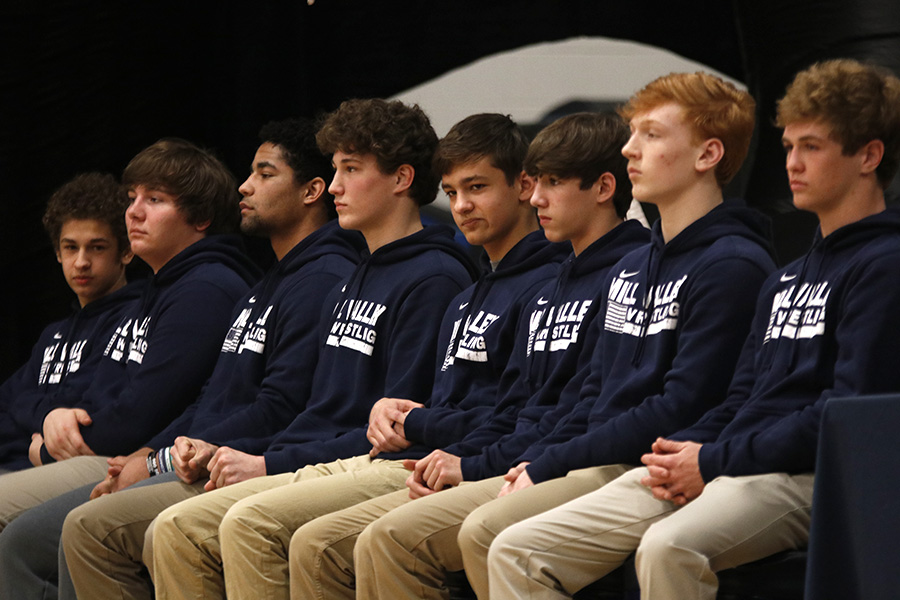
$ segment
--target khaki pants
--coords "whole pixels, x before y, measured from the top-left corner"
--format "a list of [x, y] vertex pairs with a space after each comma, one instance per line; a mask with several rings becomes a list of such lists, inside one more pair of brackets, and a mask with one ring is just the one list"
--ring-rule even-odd
[[103, 480], [107, 474], [108, 465], [106, 457], [90, 456], [79, 456], [59, 462], [0, 475], [0, 531], [23, 512], [74, 489]]
[[[465, 564], [470, 580], [476, 588], [487, 587], [484, 564], [470, 569], [486, 558], [488, 546], [495, 535], [508, 525], [595, 490], [625, 471], [628, 467], [617, 465], [574, 471], [566, 477], [552, 480], [498, 499], [497, 495], [504, 482], [502, 477], [469, 483], [410, 502], [405, 490], [372, 500], [312, 521], [297, 531], [290, 545], [292, 598], [353, 598], [355, 573], [355, 597], [360, 599], [377, 598], [445, 598], [449, 595], [444, 583], [446, 572], [461, 570]], [[476, 533], [473, 543], [463, 546], [463, 533], [457, 544], [457, 536], [464, 521], [463, 529]], [[468, 527], [473, 519], [479, 522], [479, 527]]]
[[310, 466], [292, 473], [256, 478], [192, 498], [163, 511], [156, 519], [145, 544], [145, 562], [152, 556], [152, 574], [158, 598], [222, 598], [226, 592], [230, 600], [288, 597], [288, 550], [292, 534], [303, 524], [318, 517], [402, 488], [408, 475], [401, 461], [372, 460], [367, 455]]
[[698, 498], [681, 508], [667, 501], [656, 500], [639, 481], [648, 471], [638, 467], [602, 489], [517, 524], [499, 535], [489, 551], [490, 596], [495, 599], [544, 598], [566, 598], [620, 565], [632, 551], [637, 550], [637, 569], [643, 598], [657, 600], [715, 599], [717, 588], [716, 571], [762, 558], [782, 550], [800, 547], [807, 542], [813, 486], [812, 474], [791, 476], [781, 473], [742, 477], [720, 477], [709, 483]]
[[142, 557], [145, 533], [153, 519], [165, 509], [181, 501], [203, 493], [203, 482], [187, 485], [164, 474], [169, 481], [158, 483], [147, 479], [141, 487], [131, 488], [90, 501], [71, 510], [63, 526], [61, 540], [72, 580], [78, 596], [84, 598], [151, 598], [151, 590], [143, 572]]

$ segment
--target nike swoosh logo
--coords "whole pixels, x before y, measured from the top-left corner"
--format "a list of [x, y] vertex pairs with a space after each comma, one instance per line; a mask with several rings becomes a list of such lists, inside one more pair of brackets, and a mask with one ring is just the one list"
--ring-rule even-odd
[[792, 280], [796, 278], [798, 274], [789, 275], [785, 273], [781, 275], [780, 280], [782, 282], [787, 282]]
[[619, 277], [624, 279], [625, 278], [629, 278], [637, 274], [638, 272], [639, 271], [631, 272], [630, 273], [625, 270], [624, 270], [620, 273]]
[[254, 297], [251, 297], [248, 301], [248, 303], [255, 303], [256, 301], [255, 295]]
[[459, 305], [459, 310], [463, 310], [468, 304], [468, 302], [467, 302]]
[[546, 305], [548, 302], [548, 300], [545, 300], [542, 296], [537, 302], [538, 305]]
[[54, 334], [53, 339], [62, 339], [61, 333], [58, 332]]

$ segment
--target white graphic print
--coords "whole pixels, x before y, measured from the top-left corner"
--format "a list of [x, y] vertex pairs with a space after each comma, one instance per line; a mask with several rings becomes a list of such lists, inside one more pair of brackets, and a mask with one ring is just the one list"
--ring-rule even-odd
[[[529, 335], [526, 350], [528, 357], [534, 352], [548, 351], [546, 340], [550, 339], [549, 352], [564, 350], [577, 341], [582, 322], [592, 303], [591, 299], [566, 302], [559, 307], [554, 306], [544, 309], [534, 310], [530, 316], [529, 325]], [[545, 315], [549, 309], [549, 315]]]
[[[676, 329], [681, 305], [677, 300], [680, 290], [687, 278], [686, 274], [676, 280], [672, 280], [652, 287], [643, 299], [644, 305], [640, 306], [638, 299], [639, 282], [623, 279], [624, 274], [630, 277], [635, 273], [623, 273], [614, 279], [610, 288], [604, 326], [607, 331], [635, 336], [654, 335], [663, 331]], [[652, 305], [652, 313], [648, 320], [647, 311]]]
[[388, 308], [384, 305], [369, 301], [347, 299], [337, 309], [326, 344], [331, 346], [348, 348], [371, 356], [374, 351], [377, 335], [375, 327], [379, 318]]
[[148, 346], [147, 338], [149, 333], [149, 325], [152, 317], [148, 316], [143, 319], [139, 325], [136, 319], [132, 326], [132, 337], [128, 351], [128, 361], [134, 362], [141, 364]]
[[238, 355], [247, 350], [259, 354], [263, 354], [267, 335], [266, 322], [270, 314], [274, 307], [271, 304], [262, 315], [253, 322], [245, 334], [243, 340], [238, 350]]
[[110, 339], [104, 351], [103, 355], [110, 358], [120, 363], [124, 356], [128, 338], [128, 331], [130, 330], [133, 319], [129, 318], [117, 327]]
[[[70, 345], [57, 342], [46, 347], [43, 352], [43, 357], [38, 379], [38, 385], [48, 384], [52, 385], [59, 384], [67, 373], [77, 372], [80, 368], [83, 352], [87, 343], [87, 339], [77, 341]], [[54, 336], [54, 339], [59, 339], [63, 336]]]
[[[453, 330], [441, 370], [446, 371], [449, 366], [453, 364], [456, 358], [476, 362], [487, 362], [488, 358], [484, 336], [487, 329], [500, 317], [496, 314], [479, 311], [473, 320], [471, 315], [467, 316], [461, 339], [455, 344], [460, 327], [461, 319], [457, 320], [454, 324]], [[457, 350], [453, 353], [454, 344]]]
[[827, 281], [814, 284], [806, 283], [799, 285], [795, 284], [777, 293], [773, 299], [769, 322], [763, 344], [778, 338], [801, 339], [809, 339], [823, 334], [825, 330], [826, 304], [830, 293], [830, 285]]

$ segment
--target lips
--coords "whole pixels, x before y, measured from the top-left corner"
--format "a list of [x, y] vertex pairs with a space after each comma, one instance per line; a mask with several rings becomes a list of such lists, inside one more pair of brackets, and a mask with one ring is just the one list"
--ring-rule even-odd
[[799, 191], [804, 189], [807, 187], [807, 183], [799, 180], [789, 180], [790, 189], [793, 191]]
[[465, 220], [460, 224], [460, 228], [472, 228], [482, 220], [478, 218], [470, 218]]

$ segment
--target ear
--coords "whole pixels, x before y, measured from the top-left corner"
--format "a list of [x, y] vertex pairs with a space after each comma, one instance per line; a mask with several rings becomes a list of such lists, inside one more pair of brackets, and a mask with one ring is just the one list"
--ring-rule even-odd
[[534, 178], [528, 175], [522, 170], [517, 177], [515, 184], [519, 186], [520, 190], [519, 197], [519, 201], [530, 205], [530, 201], [534, 191], [535, 186], [535, 182]]
[[884, 155], [884, 143], [880, 140], [876, 139], [869, 142], [861, 148], [859, 153], [862, 159], [861, 166], [861, 173], [868, 174], [874, 173], [877, 168], [880, 164]]
[[609, 172], [603, 172], [594, 185], [597, 189], [597, 203], [602, 204], [611, 201], [616, 191], [616, 180], [614, 175]]
[[58, 261], [60, 264], [62, 263], [61, 252], [58, 246], [55, 252], [56, 256], [56, 257]]
[[701, 143], [700, 152], [695, 163], [695, 169], [700, 173], [704, 173], [715, 168], [717, 164], [721, 161], [724, 156], [724, 144], [717, 138], [710, 138]]
[[414, 180], [415, 174], [415, 170], [413, 166], [408, 164], [403, 164], [394, 172], [395, 182], [395, 193], [399, 195], [408, 191]]
[[130, 248], [121, 254], [120, 261], [122, 263], [123, 267], [129, 265], [132, 261], [134, 257], [133, 251]]
[[320, 177], [316, 177], [309, 181], [305, 186], [302, 200], [303, 204], [307, 206], [311, 205], [320, 199], [326, 188], [326, 182]]
[[201, 233], [205, 232], [206, 228], [207, 230], [211, 224], [211, 221], [206, 221], [199, 224], [193, 225], [194, 229], [198, 232]]

